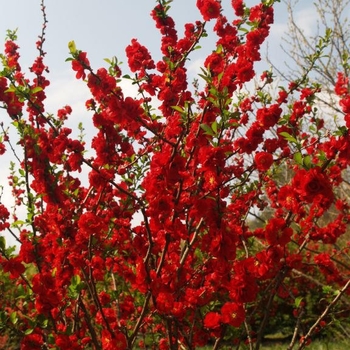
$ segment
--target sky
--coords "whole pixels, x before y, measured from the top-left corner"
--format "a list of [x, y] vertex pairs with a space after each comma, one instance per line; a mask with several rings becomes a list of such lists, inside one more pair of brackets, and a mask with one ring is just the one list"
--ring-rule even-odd
[[[156, 3], [156, 0], [134, 0], [130, 1], [122, 0], [46, 0], [46, 8], [48, 24], [44, 49], [47, 53], [46, 62], [50, 69], [50, 73], [48, 77], [52, 84], [48, 92], [48, 105], [55, 109], [61, 105], [69, 103], [79, 104], [86, 90], [82, 89], [82, 84], [76, 81], [69, 62], [64, 62], [68, 56], [68, 42], [72, 40], [76, 42], [77, 48], [88, 52], [89, 59], [93, 67], [98, 68], [107, 64], [102, 59], [115, 56], [124, 63], [121, 67], [123, 71], [127, 70], [127, 61], [125, 55], [125, 48], [130, 42], [132, 38], [136, 38], [150, 50], [156, 60], [160, 58], [159, 43], [160, 36], [149, 14]], [[21, 49], [21, 64], [24, 71], [31, 65], [37, 54], [35, 43], [41, 30], [42, 18], [40, 7], [40, 0], [0, 0], [0, 6], [2, 14], [0, 24], [0, 40], [5, 37], [7, 29], [18, 29], [18, 43]], [[286, 5], [282, 2], [275, 5], [275, 23], [272, 28], [269, 40], [269, 51], [272, 58], [281, 56], [280, 46], [282, 37], [287, 29], [287, 16]], [[185, 23], [200, 19], [200, 15], [195, 6], [196, 0], [174, 0], [170, 12], [174, 19], [180, 34]], [[296, 4], [296, 18], [306, 33], [312, 33], [317, 17], [314, 9], [312, 0], [303, 0]], [[195, 76], [198, 67], [203, 60], [205, 56], [203, 51], [196, 51], [191, 62]], [[246, 4], [250, 6], [259, 3], [259, 0], [247, 0]], [[230, 0], [222, 0], [223, 6], [229, 10]], [[231, 14], [232, 10], [226, 12], [229, 19]], [[206, 39], [205, 45], [210, 43], [210, 39]], [[276, 63], [280, 64], [280, 59], [276, 59]]]
[[[124, 63], [121, 68], [124, 74], [128, 73], [125, 52], [125, 48], [130, 42], [132, 38], [137, 38], [141, 44], [145, 45], [153, 55], [155, 60], [160, 59], [159, 42], [160, 36], [149, 14], [157, 2], [153, 0], [46, 0], [45, 4], [48, 22], [44, 49], [47, 53], [45, 63], [49, 66], [50, 74], [46, 77], [52, 82], [47, 92], [46, 112], [55, 113], [58, 109], [68, 104], [74, 109], [70, 126], [75, 129], [80, 121], [87, 122], [90, 117], [85, 110], [84, 103], [89, 96], [87, 88], [84, 83], [75, 79], [75, 74], [72, 70], [70, 63], [64, 61], [69, 57], [68, 42], [74, 40], [78, 49], [87, 52], [92, 67], [96, 69], [102, 66], [107, 66], [103, 59], [115, 56]], [[0, 47], [8, 29], [13, 30], [18, 28], [17, 34], [21, 57], [20, 61], [23, 71], [27, 71], [37, 55], [35, 44], [41, 31], [42, 21], [42, 14], [40, 8], [40, 0], [0, 0], [1, 17], [0, 24]], [[287, 30], [287, 20], [288, 16], [285, 3], [281, 0], [275, 7], [275, 23], [272, 27], [269, 39], [269, 54], [273, 62], [283, 66], [283, 62], [287, 59], [280, 46]], [[200, 15], [195, 6], [196, 0], [174, 0], [169, 14], [174, 18], [180, 37], [185, 23], [201, 19]], [[315, 31], [317, 20], [317, 15], [313, 5], [313, 0], [301, 0], [296, 3], [294, 12], [296, 20], [304, 32], [311, 35]], [[205, 46], [211, 47], [209, 38], [203, 45], [204, 49], [195, 52], [189, 66], [189, 74], [194, 78], [199, 71], [199, 67], [205, 58]], [[0, 183], [6, 188], [8, 172], [8, 165], [11, 157], [8, 151], [1, 159], [0, 172]], [[5, 203], [11, 203], [11, 193], [8, 189], [4, 191], [1, 201]], [[0, 109], [0, 122], [9, 122], [8, 116]], [[135, 90], [129, 85], [124, 85], [125, 92], [135, 96]], [[258, 0], [246, 0], [247, 7], [261, 2]], [[228, 10], [231, 0], [222, 0], [223, 6]], [[261, 69], [269, 67], [264, 63], [260, 63]], [[232, 17], [232, 12], [227, 12], [227, 18]]]

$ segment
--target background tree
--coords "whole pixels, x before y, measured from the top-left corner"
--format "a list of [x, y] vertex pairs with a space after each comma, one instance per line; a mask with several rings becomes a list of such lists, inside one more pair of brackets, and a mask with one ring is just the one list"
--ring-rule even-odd
[[[325, 113], [330, 114], [334, 113], [339, 114], [344, 114], [338, 105], [339, 99], [334, 92], [337, 81], [338, 73], [342, 72], [345, 76], [349, 76], [349, 54], [350, 28], [348, 18], [349, 4], [349, 0], [318, 0], [313, 3], [315, 11], [317, 15], [317, 26], [312, 34], [305, 32], [298, 22], [297, 17], [296, 10], [299, 0], [285, 0], [284, 2], [288, 12], [288, 28], [283, 39], [282, 49], [286, 55], [286, 60], [284, 60], [284, 69], [274, 60], [269, 57], [268, 60], [273, 66], [275, 70], [282, 79], [286, 81], [292, 81], [296, 79], [306, 72], [310, 72], [308, 79], [312, 82], [322, 86], [322, 93], [315, 95], [320, 104], [328, 107]], [[326, 38], [327, 46], [323, 52], [323, 56], [319, 58], [316, 64], [313, 63], [312, 57], [315, 53], [315, 48], [319, 41], [320, 37]], [[329, 34], [325, 37], [326, 30], [329, 30]]]

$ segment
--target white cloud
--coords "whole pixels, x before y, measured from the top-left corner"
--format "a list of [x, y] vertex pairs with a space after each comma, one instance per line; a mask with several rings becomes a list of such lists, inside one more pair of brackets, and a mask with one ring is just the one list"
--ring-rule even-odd
[[313, 7], [307, 7], [307, 8], [297, 11], [294, 16], [297, 27], [301, 30], [306, 37], [308, 37], [312, 36], [316, 34], [317, 26], [317, 24], [319, 16], [315, 8]]

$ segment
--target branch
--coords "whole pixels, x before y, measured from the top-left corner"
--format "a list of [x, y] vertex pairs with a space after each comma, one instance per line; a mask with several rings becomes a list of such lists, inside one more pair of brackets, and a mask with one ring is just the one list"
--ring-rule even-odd
[[302, 339], [299, 347], [298, 350], [300, 350], [304, 349], [307, 344], [307, 342], [311, 337], [316, 328], [323, 319], [327, 316], [330, 311], [336, 304], [349, 287], [350, 285], [350, 280], [347, 281], [347, 282], [332, 301], [325, 309], [324, 311], [310, 328], [308, 332]]

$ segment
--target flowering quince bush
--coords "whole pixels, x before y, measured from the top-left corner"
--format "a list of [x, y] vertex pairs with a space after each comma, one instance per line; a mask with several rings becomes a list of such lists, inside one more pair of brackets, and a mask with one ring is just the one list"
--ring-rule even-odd
[[[126, 50], [129, 69], [135, 75], [123, 75], [119, 62], [111, 58], [108, 68], [92, 69], [87, 53], [79, 50], [73, 41], [69, 43], [70, 61], [77, 78], [88, 85], [91, 95], [85, 106], [91, 114], [96, 132], [90, 146], [80, 137], [74, 138], [66, 123], [73, 111], [66, 105], [52, 115], [45, 110], [45, 90], [48, 85], [43, 47], [46, 23], [45, 7], [42, 3], [44, 27], [37, 45], [39, 54], [31, 68], [34, 78], [28, 78], [21, 69], [15, 34], [10, 32], [5, 45], [0, 76], [0, 100], [9, 120], [2, 122], [0, 153], [14, 152], [14, 160], [9, 181], [17, 207], [25, 205], [27, 216], [22, 220], [3, 203], [0, 207], [0, 229], [13, 235], [20, 242], [19, 253], [7, 246], [3, 235], [0, 240], [2, 280], [12, 285], [11, 294], [5, 293], [0, 314], [0, 328], [9, 329], [21, 339], [21, 349], [193, 349], [210, 344], [215, 350], [223, 346], [259, 348], [271, 318], [276, 317], [278, 300], [284, 299], [294, 310], [295, 330], [290, 346], [304, 347], [319, 329], [326, 326], [332, 311], [348, 293], [350, 269], [346, 262], [348, 247], [330, 249], [346, 232], [349, 222], [349, 201], [339, 190], [350, 161], [350, 97], [348, 76], [339, 71], [336, 88], [342, 120], [335, 129], [328, 129], [314, 104], [315, 95], [323, 88], [308, 83], [308, 72], [273, 95], [268, 92], [274, 78], [270, 71], [258, 77], [253, 64], [261, 59], [259, 51], [272, 26], [275, 0], [264, 0], [249, 9], [241, 0], [232, 0], [229, 21], [217, 0], [196, 0], [201, 20], [186, 24], [183, 37], [179, 37], [170, 12], [170, 1], [158, 0], [151, 15], [161, 34], [162, 60], [155, 62], [147, 48], [133, 38]], [[206, 58], [200, 76], [205, 86], [188, 87], [186, 64], [192, 53], [209, 34], [217, 37], [216, 45]], [[317, 318], [302, 332], [305, 313], [304, 292], [320, 284], [329, 288]], [[125, 96], [120, 86], [121, 79], [131, 79], [140, 93], [135, 97]], [[315, 65], [327, 44], [327, 33], [310, 59], [310, 66]], [[251, 228], [252, 217], [261, 217], [267, 207], [271, 213], [258, 228]], [[242, 88], [255, 77], [257, 88], [249, 93]], [[11, 128], [16, 129], [20, 140], [15, 148], [11, 139]], [[287, 169], [291, 177], [281, 179], [281, 169]], [[214, 24], [211, 32], [205, 30], [210, 20]], [[157, 109], [151, 106], [156, 99]]]

